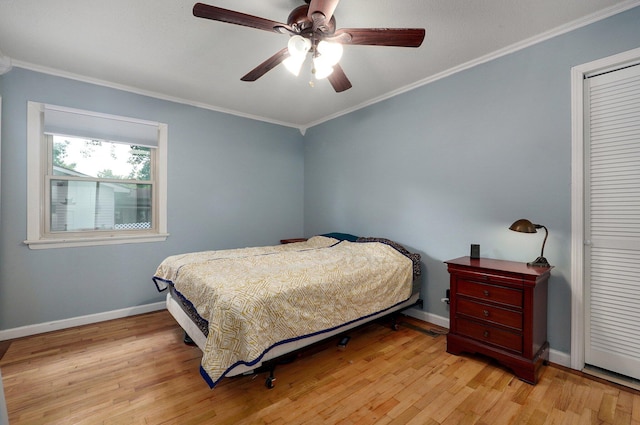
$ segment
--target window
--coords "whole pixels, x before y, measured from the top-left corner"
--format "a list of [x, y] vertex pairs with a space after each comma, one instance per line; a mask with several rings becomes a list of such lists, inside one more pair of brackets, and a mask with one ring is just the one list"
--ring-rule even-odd
[[166, 205], [167, 125], [163, 124], [37, 103], [28, 102], [28, 227], [26, 244], [33, 249], [159, 241], [167, 238]]

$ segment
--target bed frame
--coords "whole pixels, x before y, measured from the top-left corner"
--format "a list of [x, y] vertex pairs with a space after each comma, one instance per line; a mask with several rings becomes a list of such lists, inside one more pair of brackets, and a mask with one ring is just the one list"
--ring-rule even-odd
[[[311, 345], [315, 344], [382, 317], [396, 313], [413, 306], [423, 304], [417, 291], [409, 299], [384, 310], [328, 330], [288, 342], [275, 345], [266, 352], [258, 362], [250, 366], [239, 364], [229, 371], [225, 376], [229, 377], [256, 373], [266, 369], [270, 372], [265, 382], [266, 388], [273, 388], [275, 379], [274, 371], [279, 359]], [[166, 299], [166, 305], [168, 310], [182, 328], [193, 343], [203, 352], [207, 337], [192, 317], [188, 307], [179, 297], [175, 296], [174, 291], [168, 291]], [[392, 326], [394, 330], [398, 328], [394, 320]]]

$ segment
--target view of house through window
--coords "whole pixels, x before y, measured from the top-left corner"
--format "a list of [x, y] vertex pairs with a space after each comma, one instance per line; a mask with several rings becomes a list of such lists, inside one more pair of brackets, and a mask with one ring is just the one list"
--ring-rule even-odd
[[50, 195], [49, 216], [49, 229], [50, 233], [61, 232], [132, 230], [144, 230], [152, 228], [152, 200], [153, 194], [152, 163], [153, 148], [130, 144], [55, 135], [48, 135], [49, 161], [48, 186]]

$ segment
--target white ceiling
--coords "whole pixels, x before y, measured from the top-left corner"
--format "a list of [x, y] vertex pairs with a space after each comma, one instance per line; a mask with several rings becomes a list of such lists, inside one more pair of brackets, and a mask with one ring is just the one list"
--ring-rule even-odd
[[[337, 28], [409, 27], [427, 29], [424, 44], [417, 49], [373, 46], [346, 46], [341, 65], [354, 87], [342, 93], [335, 93], [328, 81], [318, 81], [313, 89], [309, 84], [310, 73], [303, 71], [296, 79], [280, 65], [255, 82], [241, 82], [240, 77], [285, 46], [288, 39], [286, 35], [197, 18], [192, 15], [193, 0], [0, 0], [0, 65], [10, 60], [13, 65], [126, 89], [141, 93], [304, 129], [326, 120], [426, 83], [447, 74], [638, 5], [639, 0], [341, 0], [336, 9]], [[303, 4], [303, 0], [199, 0], [205, 3], [285, 23], [290, 11]]]

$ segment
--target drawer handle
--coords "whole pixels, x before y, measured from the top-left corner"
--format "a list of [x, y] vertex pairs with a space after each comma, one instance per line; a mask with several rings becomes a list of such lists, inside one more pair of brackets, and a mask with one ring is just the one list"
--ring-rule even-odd
[[489, 332], [488, 330], [485, 330], [483, 334], [483, 335], [485, 338], [489, 338], [490, 333]]
[[483, 310], [483, 314], [485, 317], [489, 317], [489, 311], [487, 310]]
[[490, 294], [491, 293], [487, 290], [484, 290], [483, 292], [484, 296], [488, 297]]

